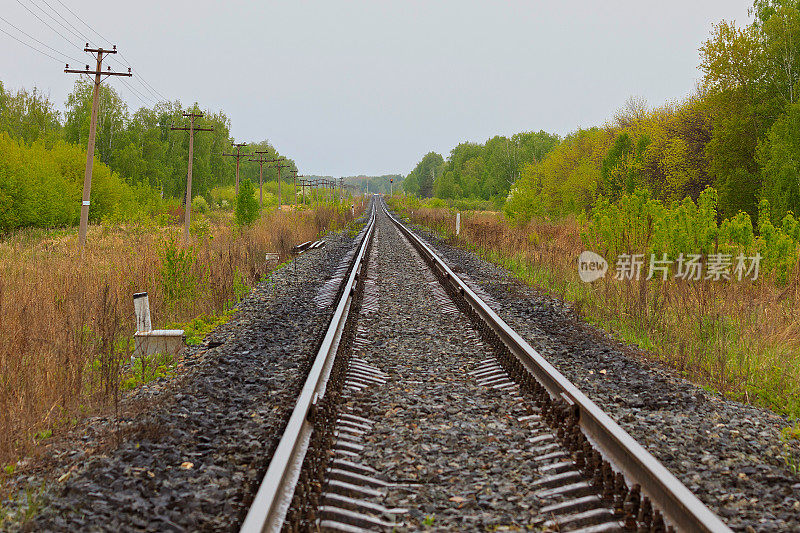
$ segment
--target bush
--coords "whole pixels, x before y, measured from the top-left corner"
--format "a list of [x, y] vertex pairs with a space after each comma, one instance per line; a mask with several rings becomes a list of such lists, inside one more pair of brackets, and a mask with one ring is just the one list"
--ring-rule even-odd
[[760, 275], [772, 274], [776, 283], [785, 284], [790, 278], [798, 261], [798, 241], [800, 237], [800, 224], [790, 212], [784, 217], [780, 226], [772, 225], [769, 203], [762, 199], [758, 221], [758, 237], [754, 235], [753, 226], [749, 214], [742, 212], [717, 224], [718, 193], [711, 187], [700, 193], [697, 204], [687, 197], [682, 202], [669, 206], [652, 198], [647, 190], [639, 189], [632, 194], [623, 196], [615, 204], [602, 197], [592, 210], [581, 237], [587, 248], [598, 252], [612, 264], [620, 254], [628, 253], [657, 254], [667, 253], [673, 260], [680, 254], [707, 254], [719, 253], [752, 257], [757, 253], [761, 254]]
[[195, 293], [196, 281], [193, 274], [193, 270], [195, 263], [195, 257], [194, 250], [190, 247], [181, 247], [174, 238], [165, 242], [163, 248], [159, 253], [161, 263], [160, 274], [162, 287], [167, 306], [171, 308], [184, 299], [189, 298]]
[[259, 218], [259, 206], [254, 193], [254, 186], [250, 180], [244, 179], [240, 184], [239, 194], [236, 203], [235, 216], [237, 225], [242, 227], [251, 225]]
[[198, 196], [192, 199], [192, 210], [199, 213], [206, 213], [210, 210], [209, 205], [205, 198], [201, 196]]
[[[29, 146], [0, 131], [0, 232], [31, 226], [40, 227], [70, 226], [78, 224], [85, 166], [85, 148], [60, 142], [49, 148], [40, 141]], [[91, 195], [90, 221], [97, 222], [109, 217], [129, 218], [138, 209], [135, 190], [125, 183], [105, 165], [95, 159]]]
[[214, 203], [221, 208], [225, 209], [235, 204], [236, 198], [235, 190], [233, 186], [228, 186], [226, 187], [216, 187], [210, 190], [209, 195]]

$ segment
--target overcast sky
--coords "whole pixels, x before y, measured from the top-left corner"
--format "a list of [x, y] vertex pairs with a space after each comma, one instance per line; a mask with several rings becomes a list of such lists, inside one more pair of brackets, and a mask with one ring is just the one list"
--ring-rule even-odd
[[[644, 97], [651, 106], [688, 95], [700, 78], [698, 48], [709, 36], [713, 23], [725, 19], [747, 24], [750, 0], [689, 0], [433, 1], [287, 1], [275, 2], [143, 0], [120, 2], [85, 0], [0, 0], [0, 16], [54, 49], [87, 63], [82, 47], [84, 35], [100, 40], [68, 11], [66, 6], [121, 50], [137, 74], [163, 96], [228, 114], [236, 141], [270, 140], [281, 152], [295, 159], [302, 173], [334, 175], [408, 173], [424, 153], [434, 149], [445, 156], [459, 141], [484, 141], [494, 135], [541, 129], [563, 135], [582, 127], [604, 124], [630, 95]], [[39, 87], [62, 108], [75, 76], [64, 74], [62, 56], [26, 38], [0, 19], [0, 27], [59, 59], [45, 57], [0, 32], [0, 78], [8, 89]], [[134, 111], [143, 104], [119, 79], [110, 80]], [[130, 85], [153, 100], [146, 88], [130, 79]], [[48, 4], [73, 26], [54, 15]], [[51, 13], [64, 27], [43, 13]]]

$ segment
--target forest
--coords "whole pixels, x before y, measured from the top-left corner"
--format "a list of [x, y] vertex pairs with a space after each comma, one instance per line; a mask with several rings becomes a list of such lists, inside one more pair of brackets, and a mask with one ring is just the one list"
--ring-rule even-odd
[[391, 174], [393, 175], [370, 176], [363, 175], [355, 176], [349, 176], [344, 178], [344, 183], [353, 187], [357, 190], [364, 193], [376, 193], [389, 194], [395, 190], [400, 191], [404, 177], [399, 174]]
[[[48, 227], [76, 225], [79, 213], [92, 101], [92, 81], [79, 79], [66, 99], [66, 112], [60, 113], [49, 98], [36, 89], [8, 90], [0, 83], [0, 232], [31, 226]], [[180, 207], [184, 201], [188, 158], [188, 132], [169, 129], [185, 125], [184, 112], [201, 112], [200, 104], [185, 107], [179, 101], [159, 103], [152, 108], [143, 107], [132, 113], [110, 83], [103, 83], [100, 94], [91, 202], [90, 221], [97, 222], [107, 218], [123, 220]], [[234, 184], [235, 176], [235, 160], [222, 154], [232, 153], [229, 118], [222, 111], [206, 112], [197, 124], [213, 128], [213, 132], [200, 132], [195, 135], [192, 197], [201, 197], [210, 205], [233, 201], [232, 193], [223, 189]], [[243, 156], [240, 161], [240, 179], [259, 180], [259, 165]], [[254, 156], [254, 151], [266, 151], [270, 159], [280, 155], [267, 141], [246, 144], [241, 151]], [[263, 179], [268, 183], [277, 181], [277, 169], [265, 164]], [[287, 159], [288, 168], [282, 170], [283, 182], [289, 181], [290, 171], [297, 168], [292, 160]]]
[[512, 221], [524, 222], [535, 216], [559, 217], [591, 211], [601, 198], [614, 202], [638, 189], [647, 190], [652, 198], [667, 205], [689, 198], [696, 202], [707, 187], [717, 189], [719, 218], [723, 219], [746, 213], [755, 224], [762, 200], [768, 202], [773, 223], [779, 223], [787, 213], [800, 213], [800, 105], [797, 86], [800, 75], [800, 10], [795, 0], [756, 0], [751, 10], [752, 22], [744, 27], [725, 20], [714, 25], [711, 34], [699, 51], [701, 80], [692, 95], [651, 109], [643, 99], [631, 97], [607, 124], [580, 129], [562, 138], [542, 132], [493, 137], [483, 144], [466, 142], [453, 148], [446, 160], [436, 152], [427, 153], [407, 177], [404, 188], [408, 193], [445, 199], [476, 198], [494, 201]]

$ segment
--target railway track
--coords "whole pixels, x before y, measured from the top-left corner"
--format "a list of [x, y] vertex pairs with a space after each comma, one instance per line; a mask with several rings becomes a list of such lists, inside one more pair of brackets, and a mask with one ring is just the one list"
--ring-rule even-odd
[[[414, 530], [423, 526], [453, 530], [504, 524], [558, 531], [696, 531], [723, 532], [731, 530], [637, 442], [541, 356], [491, 309], [491, 298], [448, 267], [431, 248], [387, 211], [378, 198], [360, 237], [360, 244], [318, 296], [335, 309], [306, 381], [242, 527], [242, 531], [315, 530], [348, 531]], [[409, 332], [403, 350], [373, 346], [373, 332], [402, 325]], [[414, 318], [400, 304], [403, 299], [440, 326], [441, 332], [425, 331], [421, 344], [413, 345]], [[449, 348], [437, 358], [394, 355], [423, 350], [439, 341]], [[408, 279], [398, 278], [394, 295], [380, 289], [381, 275], [402, 276], [405, 270], [413, 271]], [[414, 464], [405, 464], [393, 450], [421, 443]], [[461, 447], [461, 460], [427, 464], [424, 455], [452, 454]], [[496, 417], [488, 434], [476, 434], [473, 419]], [[427, 408], [419, 398], [438, 397], [446, 391], [447, 397]], [[439, 446], [455, 423], [463, 433]], [[464, 485], [493, 488], [454, 494]], [[487, 453], [491, 456], [473, 468], [470, 459]], [[397, 256], [384, 264], [384, 252]], [[384, 308], [394, 315], [383, 319]]]

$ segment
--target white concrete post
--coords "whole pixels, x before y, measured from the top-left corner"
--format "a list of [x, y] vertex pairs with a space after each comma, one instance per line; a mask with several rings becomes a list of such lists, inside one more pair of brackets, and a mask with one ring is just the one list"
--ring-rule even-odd
[[137, 332], [150, 332], [152, 328], [149, 306], [149, 301], [147, 292], [141, 292], [133, 295], [136, 320]]
[[460, 216], [460, 212], [457, 212], [456, 215], [456, 222], [455, 233], [457, 237], [460, 233], [460, 221], [461, 217]]

